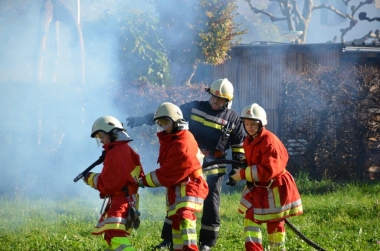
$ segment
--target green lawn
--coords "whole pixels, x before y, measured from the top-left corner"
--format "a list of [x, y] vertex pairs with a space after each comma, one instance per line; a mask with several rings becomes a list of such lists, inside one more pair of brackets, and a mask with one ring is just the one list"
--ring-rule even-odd
[[[100, 237], [90, 235], [92, 228], [97, 222], [102, 201], [98, 199], [96, 191], [88, 189], [87, 198], [63, 198], [57, 201], [47, 199], [33, 200], [21, 197], [0, 197], [0, 250], [34, 250], [38, 251], [47, 250], [103, 250], [104, 246]], [[352, 183], [338, 186], [331, 183], [314, 183], [307, 181], [299, 184], [304, 207], [304, 214], [289, 219], [303, 234], [326, 250], [351, 250], [380, 250], [380, 183]], [[162, 192], [149, 188], [141, 189], [141, 199], [140, 210], [142, 214], [142, 222], [140, 228], [131, 235], [131, 240], [136, 250], [151, 250], [154, 245], [160, 242], [160, 232], [165, 214], [165, 197]], [[223, 189], [221, 208], [222, 223], [219, 240], [214, 250], [226, 250], [231, 251], [244, 250], [243, 223], [243, 216], [236, 211], [241, 194], [237, 191]], [[286, 245], [288, 250], [313, 250], [288, 228]], [[264, 229], [264, 245], [267, 245], [267, 236]], [[241, 190], [241, 186], [237, 186], [236, 190]]]

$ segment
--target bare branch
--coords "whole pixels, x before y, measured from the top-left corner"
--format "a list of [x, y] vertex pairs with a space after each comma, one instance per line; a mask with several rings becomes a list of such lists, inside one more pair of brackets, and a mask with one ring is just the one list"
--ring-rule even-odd
[[347, 33], [349, 31], [356, 25], [358, 21], [354, 19], [350, 21], [349, 27], [348, 27], [344, 29], [340, 29], [341, 33], [341, 42], [344, 43], [345, 41], [344, 42], [344, 37]]
[[287, 20], [286, 17], [276, 17], [272, 14], [264, 10], [257, 9], [257, 8], [252, 5], [251, 1], [247, 1], [252, 11], [257, 14], [259, 13], [267, 16], [271, 19], [272, 22], [278, 21], [282, 21]]
[[318, 5], [314, 6], [313, 10], [316, 9], [328, 9], [330, 10], [339, 16], [343, 18], [348, 18], [352, 20], [353, 20], [353, 17], [351, 15], [347, 14], [345, 14], [341, 12], [334, 7], [328, 4], [320, 4], [322, 5]]
[[302, 15], [301, 14], [301, 13], [298, 8], [297, 4], [295, 0], [291, 0], [292, 5], [293, 9], [292, 13], [295, 15], [296, 21], [295, 19], [296, 25], [297, 28], [300, 24], [301, 23], [303, 23], [303, 19], [304, 20]]
[[358, 9], [359, 9], [363, 6], [367, 4], [370, 4], [374, 2], [374, 0], [367, 0], [363, 2], [360, 2], [358, 6], [354, 7], [356, 6], [351, 6], [352, 15], [353, 17]]
[[358, 14], [359, 20], [366, 20], [370, 22], [375, 21], [379, 21], [380, 23], [380, 17], [370, 18], [369, 19], [366, 15], [368, 14], [365, 12], [361, 12]]
[[353, 45], [359, 45], [365, 42], [365, 40], [369, 39], [370, 37], [371, 39], [372, 31], [373, 30], [370, 31], [361, 38], [357, 39], [355, 39], [352, 41], [349, 42]]

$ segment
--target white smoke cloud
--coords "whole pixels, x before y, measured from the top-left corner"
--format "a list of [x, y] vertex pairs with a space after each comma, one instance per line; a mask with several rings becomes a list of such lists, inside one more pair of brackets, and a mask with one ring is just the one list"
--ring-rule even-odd
[[[21, 196], [42, 197], [50, 196], [57, 197], [94, 193], [82, 184], [73, 183], [73, 179], [100, 156], [102, 150], [90, 136], [92, 124], [98, 118], [105, 115], [111, 115], [124, 122], [131, 107], [118, 107], [114, 99], [114, 89], [110, 88], [117, 76], [112, 76], [114, 67], [117, 63], [116, 49], [112, 47], [117, 38], [109, 38], [109, 44], [93, 44], [99, 47], [94, 51], [86, 51], [86, 58], [91, 58], [93, 62], [86, 62], [89, 66], [86, 75], [86, 83], [82, 83], [76, 78], [78, 69], [73, 67], [75, 56], [72, 50], [72, 35], [65, 24], [52, 22], [49, 29], [44, 53], [43, 74], [39, 80], [35, 78], [38, 61], [39, 44], [37, 44], [42, 0], [29, 5], [19, 14], [17, 9], [20, 1], [6, 1], [9, 15], [5, 15], [0, 22], [0, 30], [2, 38], [0, 42], [0, 80], [3, 87], [0, 100], [2, 124], [0, 128], [3, 133], [3, 145], [0, 154], [2, 161], [1, 169], [3, 179], [0, 186], [0, 196], [6, 194]], [[90, 11], [96, 9], [99, 13], [106, 12], [110, 6], [97, 4], [94, 6], [83, 3], [81, 8], [90, 7], [82, 12], [83, 21], [95, 17]], [[116, 8], [127, 1], [113, 1]], [[139, 139], [131, 135], [136, 140], [130, 145], [138, 144]], [[92, 170], [100, 172], [102, 164]], [[150, 165], [151, 160], [141, 160]], [[75, 11], [73, 6], [68, 6]]]

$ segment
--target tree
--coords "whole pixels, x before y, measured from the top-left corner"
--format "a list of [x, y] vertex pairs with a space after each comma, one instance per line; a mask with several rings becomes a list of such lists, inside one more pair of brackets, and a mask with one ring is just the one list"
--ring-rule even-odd
[[[162, 86], [166, 85], [170, 83], [169, 69], [167, 57], [162, 41], [157, 31], [158, 20], [151, 13], [139, 11], [128, 6], [121, 6], [116, 10], [109, 10], [101, 15], [96, 19], [90, 21], [84, 22], [83, 32], [86, 40], [86, 48], [88, 61], [93, 63], [88, 64], [89, 71], [95, 72], [98, 67], [97, 62], [101, 62], [107, 65], [107, 69], [109, 72], [109, 78], [114, 78], [122, 83], [143, 84], [152, 84]], [[102, 48], [102, 53], [99, 53], [99, 48]]]
[[[38, 54], [38, 82], [42, 82], [43, 68], [52, 63], [50, 62], [44, 62], [46, 46], [49, 33], [54, 33], [50, 30], [55, 28], [55, 34], [59, 34], [59, 22], [65, 23], [70, 32], [71, 36], [71, 40], [70, 49], [72, 53], [72, 63], [75, 69], [80, 69], [80, 76], [74, 80], [84, 83], [85, 79], [84, 45], [81, 27], [80, 26], [74, 15], [62, 0], [43, 0], [40, 12], [39, 28], [36, 37], [37, 42], [36, 42]], [[55, 67], [59, 56], [58, 49], [55, 61]], [[56, 35], [56, 47], [59, 43], [58, 38]], [[53, 76], [53, 80], [55, 80], [55, 76]], [[53, 71], [56, 72], [56, 67]]]
[[[239, 0], [237, 3], [238, 8], [237, 9], [238, 15], [236, 15], [235, 20], [238, 24], [239, 23], [241, 28], [246, 30], [247, 32], [241, 36], [239, 36], [240, 41], [238, 42], [241, 44], [248, 44], [266, 42], [270, 41], [273, 42], [281, 42], [285, 39], [281, 35], [282, 26], [277, 24], [281, 24], [279, 23], [268, 22], [267, 17], [262, 15], [257, 15], [254, 13], [252, 11], [244, 0]], [[256, 4], [257, 8], [265, 9], [269, 6], [265, 1], [261, 1]]]
[[[289, 31], [301, 31], [304, 33], [299, 36], [299, 43], [305, 43], [309, 24], [313, 11], [319, 9], [327, 9], [331, 11], [342, 18], [349, 19], [349, 26], [345, 28], [340, 30], [341, 36], [341, 42], [344, 43], [344, 36], [356, 25], [358, 21], [355, 17], [356, 12], [363, 6], [368, 4], [372, 4], [375, 0], [366, 0], [355, 6], [353, 4], [350, 9], [351, 13], [343, 13], [333, 6], [329, 4], [325, 3], [318, 4], [314, 4], [314, 0], [307, 0], [303, 1], [303, 8], [301, 13], [299, 1], [293, 0], [268, 0], [277, 2], [280, 9], [280, 17], [263, 9], [259, 9], [255, 7], [256, 5], [253, 0], [245, 0], [249, 5], [251, 9], [254, 13], [266, 15], [270, 18], [272, 22], [282, 21], [286, 21]], [[341, 0], [347, 7], [351, 0]]]
[[170, 63], [170, 68], [173, 84], [177, 85], [184, 84], [189, 84], [197, 68], [198, 64], [203, 63], [215, 65], [223, 63], [228, 57], [228, 52], [232, 45], [236, 44], [238, 41], [233, 42], [234, 38], [245, 33], [239, 29], [239, 25], [233, 20], [236, 7], [235, 0], [202, 0], [198, 1], [192, 0], [153, 0], [154, 5], [159, 17], [160, 30]]

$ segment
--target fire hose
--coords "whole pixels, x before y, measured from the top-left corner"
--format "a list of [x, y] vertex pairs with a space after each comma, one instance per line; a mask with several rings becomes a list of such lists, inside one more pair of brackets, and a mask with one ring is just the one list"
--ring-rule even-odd
[[101, 155], [98, 160], [97, 160], [82, 172], [79, 174], [78, 175], [74, 180], [74, 182], [76, 182], [81, 179], [85, 177], [89, 171], [93, 169], [96, 166], [104, 162], [105, 154], [106, 154], [105, 150], [103, 150]]
[[[321, 251], [326, 251], [326, 250], [319, 246], [300, 232], [288, 219], [284, 219], [286, 225], [299, 237], [309, 245], [313, 247], [315, 249]], [[240, 165], [243, 163], [234, 160], [222, 159], [218, 159], [220, 160], [216, 160], [203, 164], [202, 168], [203, 167], [204, 168], [217, 164], [227, 164], [236, 165]]]
[[[315, 243], [302, 234], [288, 219], [284, 219], [285, 222], [288, 227], [299, 237], [309, 245], [319, 251], [327, 251]], [[105, 151], [103, 151], [102, 154], [97, 161], [96, 161], [87, 168], [77, 176], [74, 180], [74, 182], [76, 182], [86, 176], [86, 174], [96, 166], [104, 162], [105, 155]], [[204, 168], [217, 164], [227, 164], [236, 165], [240, 165], [243, 163], [233, 160], [224, 159], [221, 159], [217, 160], [205, 163], [202, 167]]]

